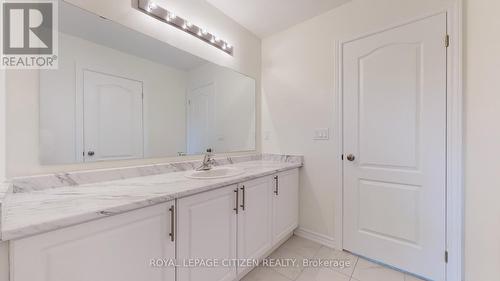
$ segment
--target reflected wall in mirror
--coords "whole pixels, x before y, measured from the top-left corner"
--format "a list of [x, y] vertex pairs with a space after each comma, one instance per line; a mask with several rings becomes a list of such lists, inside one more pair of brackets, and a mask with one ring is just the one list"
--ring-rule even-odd
[[40, 70], [40, 155], [42, 164], [56, 164], [142, 158], [155, 158], [199, 154], [210, 148], [217, 152], [255, 151], [255, 80], [230, 69], [216, 65], [140, 33], [129, 29], [64, 2], [60, 1], [59, 12], [60, 29], [59, 38], [59, 68], [55, 70]]

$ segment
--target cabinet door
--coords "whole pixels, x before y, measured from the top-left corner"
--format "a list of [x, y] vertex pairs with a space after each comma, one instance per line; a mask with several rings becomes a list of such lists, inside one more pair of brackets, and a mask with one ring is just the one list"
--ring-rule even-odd
[[178, 200], [178, 237], [177, 246], [178, 262], [184, 265], [178, 268], [178, 276], [177, 281], [233, 281], [236, 277], [236, 266], [187, 266], [187, 262], [198, 260], [202, 261], [213, 260], [215, 261], [232, 260], [236, 258], [236, 235], [237, 217], [236, 210], [238, 206], [237, 195], [237, 186], [235, 185], [184, 198]]
[[273, 243], [276, 243], [282, 240], [298, 226], [298, 204], [299, 184], [298, 169], [279, 173], [274, 177], [273, 188], [273, 234]]
[[[244, 183], [239, 186], [240, 190], [240, 209], [238, 217], [238, 259], [261, 259], [272, 246], [272, 193], [272, 177], [265, 177]], [[244, 267], [238, 267], [238, 275], [248, 272], [252, 268]]]
[[18, 240], [11, 241], [11, 281], [108, 281], [112, 280], [129, 281], [145, 280], [152, 281], [175, 281], [175, 268], [171, 267], [154, 268], [150, 265], [151, 259], [158, 258], [175, 259], [175, 244], [170, 238], [171, 227], [169, 209], [174, 203], [168, 203], [129, 212], [111, 217]]

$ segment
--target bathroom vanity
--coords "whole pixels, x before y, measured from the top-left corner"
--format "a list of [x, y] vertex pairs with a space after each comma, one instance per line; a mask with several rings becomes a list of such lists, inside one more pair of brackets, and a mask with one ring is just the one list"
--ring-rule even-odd
[[[133, 25], [126, 25], [112, 20], [113, 16], [83, 8], [64, 1], [58, 1], [59, 25], [58, 35], [59, 61], [57, 69], [37, 70], [37, 81], [33, 94], [39, 104], [38, 129], [39, 155], [29, 155], [38, 168], [14, 171], [12, 175], [24, 177], [11, 179], [7, 189], [0, 188], [0, 269], [9, 268], [10, 281], [237, 281], [253, 268], [255, 264], [238, 265], [237, 260], [255, 261], [264, 258], [291, 236], [298, 225], [298, 169], [303, 165], [302, 157], [260, 154], [257, 144], [256, 119], [257, 81], [247, 73], [241, 73], [196, 56], [149, 35], [151, 30], [163, 30], [165, 23], [143, 22], [150, 17], [133, 5], [123, 9]], [[228, 158], [215, 158], [215, 170], [195, 171], [202, 163], [180, 159], [200, 159], [199, 155], [212, 150], [219, 155], [241, 155]], [[116, 168], [160, 162], [164, 163], [124, 168]], [[35, 175], [44, 171], [57, 172], [56, 174]]]
[[[243, 171], [239, 175], [212, 179], [191, 179], [192, 170], [157, 174], [118, 180], [42, 189], [34, 191], [25, 189], [29, 186], [33, 188], [33, 182], [50, 182], [49, 178], [19, 180], [17, 192], [7, 195], [3, 209], [2, 238], [9, 241], [11, 281], [121, 280], [144, 280], [211, 281], [238, 280], [254, 267], [246, 262], [264, 258], [292, 235], [298, 224], [298, 170], [302, 165], [302, 160], [288, 161], [256, 160], [221, 166]], [[66, 174], [68, 178], [86, 180], [84, 174]], [[247, 263], [238, 265], [238, 260]]]

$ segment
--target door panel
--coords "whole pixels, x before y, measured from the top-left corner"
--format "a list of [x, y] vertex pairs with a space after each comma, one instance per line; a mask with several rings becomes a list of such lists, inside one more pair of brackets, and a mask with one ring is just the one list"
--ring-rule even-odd
[[[359, 96], [359, 133], [360, 151], [359, 155], [360, 165], [376, 167], [392, 167], [416, 169], [419, 151], [418, 143], [419, 127], [418, 123], [421, 81], [420, 77], [421, 69], [421, 43], [410, 43], [408, 44], [393, 44], [381, 47], [359, 59]], [[384, 71], [380, 72], [380, 66], [384, 66]], [[394, 132], [392, 133], [380, 133], [382, 132]]]
[[[266, 177], [244, 183], [240, 187], [241, 208], [238, 217], [238, 259], [261, 259], [272, 246], [271, 226], [272, 222], [272, 212], [271, 208], [272, 204], [271, 177]], [[238, 275], [252, 269], [247, 267], [238, 267]]]
[[84, 137], [85, 153], [84, 160], [87, 162], [105, 160], [137, 158], [143, 158], [143, 122], [142, 83], [137, 81], [122, 78], [111, 75], [85, 70], [84, 73]]
[[446, 15], [442, 14], [344, 44], [343, 53], [344, 153], [355, 155], [354, 161], [344, 160], [344, 248], [358, 254], [434, 280], [444, 280], [445, 272], [444, 254], [445, 250], [446, 102], [446, 49], [444, 42], [446, 31]]
[[273, 199], [274, 197], [273, 206], [273, 243], [278, 243], [297, 228], [298, 223], [299, 178], [298, 169], [289, 171], [283, 172], [277, 174], [277, 179], [273, 183]]
[[[237, 216], [234, 210], [237, 203], [235, 193], [237, 186], [232, 186], [215, 190], [184, 198], [178, 200], [177, 241], [177, 249], [178, 261], [182, 263], [191, 259], [206, 259], [222, 261], [236, 259], [236, 238]], [[177, 281], [233, 281], [236, 277], [236, 266], [203, 267], [179, 267], [177, 273]]]
[[212, 148], [214, 142], [216, 129], [215, 126], [215, 88], [214, 84], [210, 84], [191, 91], [188, 98], [188, 126], [187, 130], [188, 134], [188, 154], [203, 154], [207, 148]]

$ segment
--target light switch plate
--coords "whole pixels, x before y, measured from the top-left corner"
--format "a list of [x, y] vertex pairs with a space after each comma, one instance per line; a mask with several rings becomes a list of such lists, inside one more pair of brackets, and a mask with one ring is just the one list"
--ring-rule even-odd
[[327, 128], [316, 128], [314, 132], [313, 140], [329, 140], [329, 129]]

